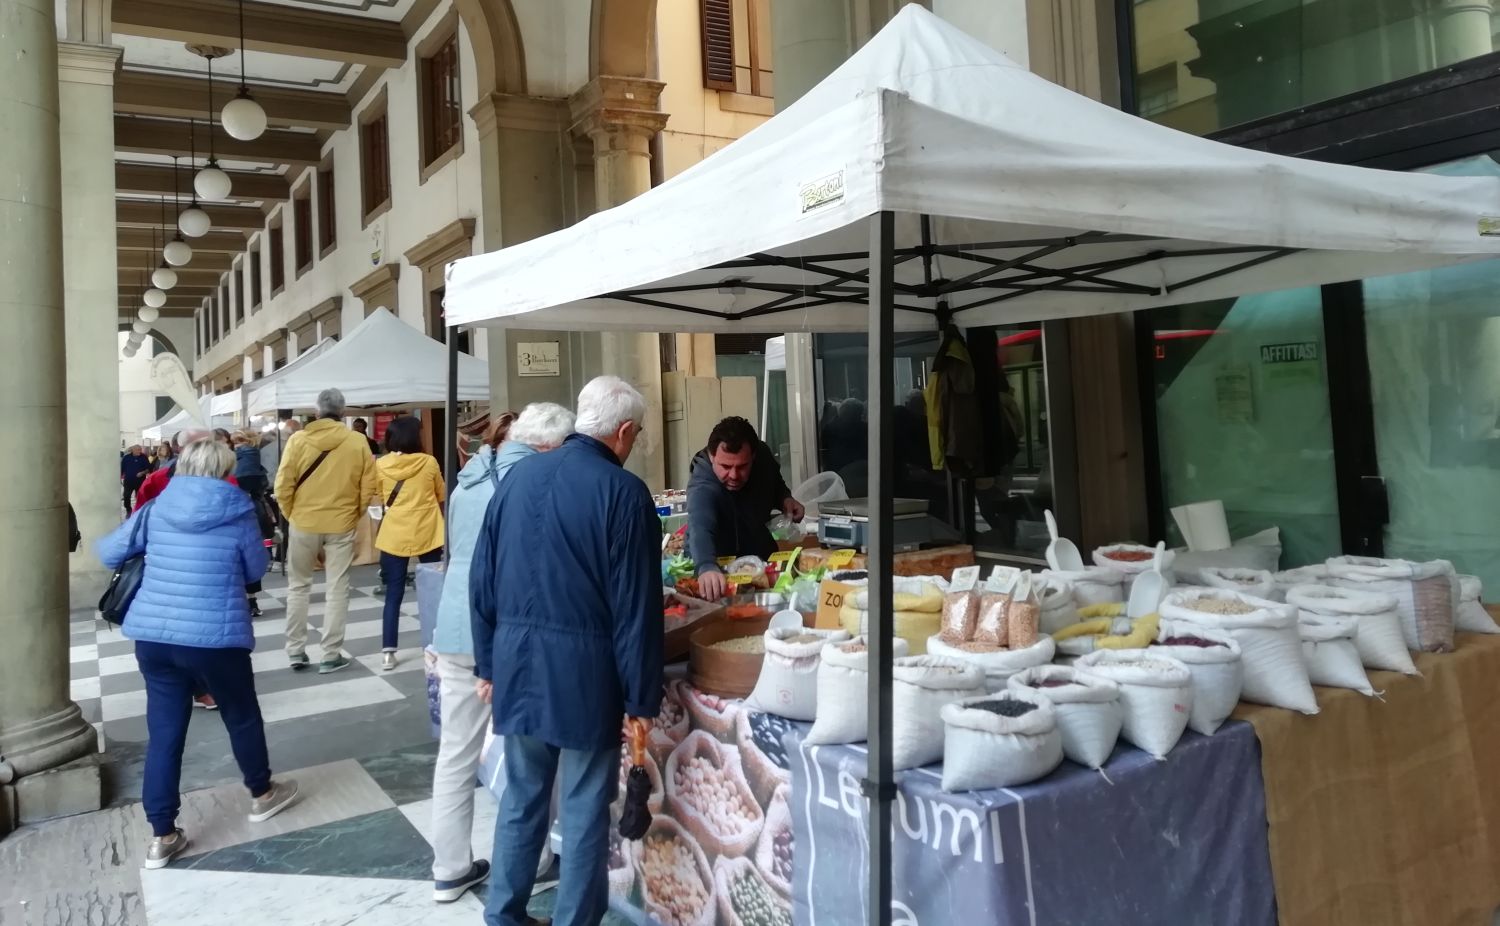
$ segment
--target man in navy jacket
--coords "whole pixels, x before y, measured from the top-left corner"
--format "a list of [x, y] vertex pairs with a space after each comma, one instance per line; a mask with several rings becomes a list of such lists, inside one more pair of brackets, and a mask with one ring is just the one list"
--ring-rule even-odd
[[491, 502], [471, 563], [470, 593], [479, 695], [493, 704], [494, 731], [503, 737], [506, 784], [497, 820], [494, 855], [495, 877], [484, 920], [492, 926], [525, 926], [538, 857], [547, 836], [554, 776], [561, 774], [562, 868], [555, 924], [598, 924], [606, 911], [610, 806], [618, 791], [622, 717], [645, 724], [657, 715], [662, 697], [661, 528], [650, 492], [640, 479], [623, 468], [639, 434], [646, 402], [633, 387], [616, 377], [598, 377], [579, 393], [576, 430], [557, 450], [516, 462]]

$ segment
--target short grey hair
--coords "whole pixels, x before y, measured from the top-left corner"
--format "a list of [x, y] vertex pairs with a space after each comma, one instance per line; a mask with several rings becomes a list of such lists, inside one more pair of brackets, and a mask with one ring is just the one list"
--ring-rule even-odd
[[575, 428], [575, 417], [572, 411], [556, 403], [540, 402], [527, 405], [512, 424], [506, 439], [528, 445], [538, 449], [549, 449], [560, 445]]
[[233, 471], [235, 464], [235, 453], [226, 445], [215, 439], [211, 437], [194, 440], [182, 449], [181, 455], [176, 466], [176, 474], [182, 476], [203, 476], [221, 479], [227, 476]]
[[605, 375], [594, 378], [580, 391], [575, 428], [577, 432], [600, 440], [611, 438], [626, 422], [643, 423], [647, 404], [640, 392], [627, 382], [616, 376]]
[[345, 398], [341, 391], [335, 388], [328, 388], [319, 393], [316, 404], [319, 417], [335, 419], [343, 418], [346, 407]]

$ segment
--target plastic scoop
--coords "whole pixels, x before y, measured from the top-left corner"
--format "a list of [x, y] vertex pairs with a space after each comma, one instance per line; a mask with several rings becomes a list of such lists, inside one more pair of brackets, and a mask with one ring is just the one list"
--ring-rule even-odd
[[769, 621], [768, 630], [773, 630], [787, 628], [800, 628], [804, 627], [803, 616], [800, 612], [793, 610], [783, 610], [776, 613]]
[[1049, 508], [1045, 513], [1045, 519], [1051, 540], [1046, 549], [1045, 556], [1050, 568], [1055, 571], [1078, 572], [1086, 568], [1080, 552], [1074, 543], [1070, 540], [1059, 536], [1057, 524], [1053, 514]]
[[1167, 592], [1167, 584], [1161, 571], [1162, 559], [1165, 549], [1165, 542], [1158, 542], [1151, 569], [1138, 574], [1133, 583], [1126, 610], [1127, 618], [1139, 618], [1157, 612]]

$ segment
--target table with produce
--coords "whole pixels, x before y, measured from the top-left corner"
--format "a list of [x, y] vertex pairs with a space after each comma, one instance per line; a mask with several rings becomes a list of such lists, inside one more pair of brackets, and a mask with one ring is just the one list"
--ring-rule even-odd
[[[939, 574], [894, 577], [893, 751], [899, 786], [893, 831], [893, 888], [898, 924], [950, 923], [956, 910], [979, 923], [1277, 923], [1280, 889], [1299, 878], [1325, 827], [1301, 826], [1296, 847], [1267, 834], [1282, 808], [1306, 801], [1290, 763], [1306, 756], [1264, 739], [1317, 731], [1335, 743], [1355, 715], [1372, 724], [1396, 697], [1413, 707], [1436, 697], [1416, 673], [1438, 680], [1461, 664], [1471, 684], [1500, 662], [1500, 630], [1479, 602], [1479, 583], [1445, 564], [1341, 557], [1302, 569], [1276, 571], [1281, 550], [1260, 538], [1220, 551], [1172, 551], [1126, 543], [1099, 547], [1086, 565], [1075, 550], [1040, 573], [966, 565]], [[703, 602], [688, 564], [669, 541], [663, 559], [664, 628], [674, 662], [646, 755], [654, 820], [638, 842], [613, 836], [610, 904], [638, 923], [682, 926], [852, 923], [865, 918], [868, 804], [860, 790], [866, 761], [868, 577], [847, 554], [790, 550], [768, 563], [744, 556], [722, 564], [737, 586], [728, 601]], [[1324, 897], [1309, 889], [1290, 908], [1317, 912], [1280, 922], [1350, 923], [1337, 878]], [[1444, 751], [1438, 780], [1480, 781], [1498, 756], [1476, 748]], [[1350, 884], [1409, 878], [1410, 852], [1362, 861]], [[1378, 817], [1384, 810], [1380, 789], [1364, 789], [1366, 805], [1345, 810]], [[1477, 788], [1464, 812], [1500, 819]], [[1318, 760], [1337, 767], [1336, 750]]]

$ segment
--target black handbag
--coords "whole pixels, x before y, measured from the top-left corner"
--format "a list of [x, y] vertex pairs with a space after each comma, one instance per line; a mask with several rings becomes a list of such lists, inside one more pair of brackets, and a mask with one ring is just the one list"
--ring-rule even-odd
[[[99, 600], [98, 607], [101, 616], [110, 624], [121, 625], [135, 596], [140, 588], [145, 568], [145, 548], [143, 543], [141, 553], [125, 559], [114, 572], [107, 588]], [[152, 502], [142, 508], [136, 521], [132, 528], [129, 549], [135, 549], [137, 539], [147, 519]]]

